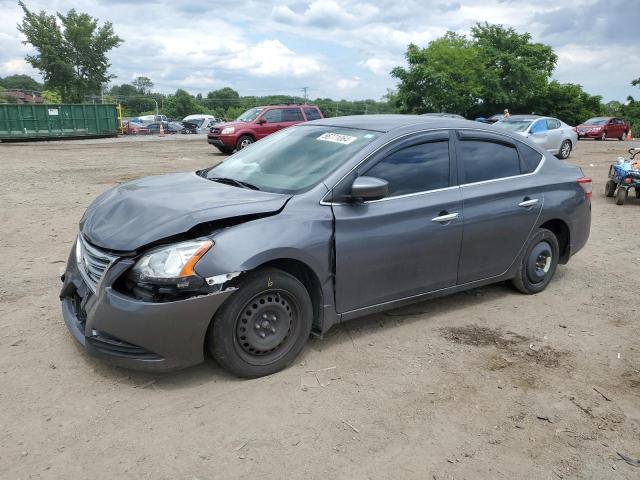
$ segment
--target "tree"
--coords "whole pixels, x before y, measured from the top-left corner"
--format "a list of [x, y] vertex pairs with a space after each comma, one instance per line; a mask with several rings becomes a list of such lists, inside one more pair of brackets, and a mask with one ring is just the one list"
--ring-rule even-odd
[[8, 76], [0, 80], [0, 85], [7, 89], [31, 90], [36, 91], [40, 91], [43, 89], [43, 85], [35, 80], [31, 77], [27, 75], [21, 74], [15, 75]]
[[191, 114], [202, 113], [202, 106], [197, 103], [194, 97], [184, 90], [178, 89], [175, 94], [167, 99], [165, 103], [165, 112], [168, 117], [175, 118], [182, 118]]
[[114, 76], [107, 73], [110, 65], [106, 56], [107, 52], [121, 44], [122, 40], [115, 34], [111, 22], [106, 22], [99, 28], [97, 19], [72, 9], [66, 14], [49, 15], [43, 11], [36, 13], [29, 10], [21, 0], [19, 4], [25, 13], [22, 23], [18, 25], [18, 30], [25, 35], [26, 39], [23, 43], [32, 45], [37, 51], [37, 55], [26, 55], [25, 60], [40, 71], [45, 81], [45, 88], [59, 91], [64, 102], [81, 102], [86, 95], [99, 93], [103, 84], [108, 83]]
[[239, 93], [233, 89], [229, 87], [226, 87], [213, 91], [208, 92], [207, 97], [208, 100], [212, 100], [212, 102], [206, 102], [213, 108], [225, 110], [229, 109], [229, 107], [236, 106], [240, 103], [238, 101], [240, 98]]
[[425, 48], [420, 48], [413, 44], [409, 44], [406, 55], [409, 68], [397, 67], [392, 70], [391, 75], [399, 79], [400, 83], [397, 91], [392, 98], [401, 111], [407, 113], [448, 112], [466, 114], [476, 105], [482, 93], [481, 79], [482, 67], [480, 56], [478, 51], [468, 39], [452, 32], [447, 32], [445, 36], [432, 42]]
[[514, 111], [528, 109], [532, 102], [544, 93], [557, 59], [551, 47], [538, 43], [532, 43], [529, 33], [519, 34], [511, 28], [484, 23], [473, 26], [470, 38], [450, 32], [431, 42], [424, 49], [412, 44], [408, 46], [406, 54], [408, 68], [396, 67], [390, 73], [399, 80], [395, 101], [402, 112], [422, 113], [428, 111], [447, 111], [468, 116], [493, 114], [507, 107]]
[[552, 81], [546, 87], [541, 95], [535, 99], [530, 110], [542, 114], [556, 117], [572, 125], [576, 125], [591, 117], [603, 114], [602, 96], [593, 96], [583, 91], [582, 87], [577, 84], [561, 84], [556, 81]]
[[150, 94], [154, 84], [148, 77], [142, 76], [138, 76], [132, 81], [132, 85], [136, 88], [138, 94]]
[[41, 94], [42, 97], [45, 104], [58, 104], [62, 103], [62, 99], [61, 95], [57, 92], [50, 90], [44, 90]]

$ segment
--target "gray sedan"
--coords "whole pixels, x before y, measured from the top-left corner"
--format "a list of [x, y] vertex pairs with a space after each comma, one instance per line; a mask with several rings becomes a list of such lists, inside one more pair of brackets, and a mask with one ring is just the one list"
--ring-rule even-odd
[[559, 264], [566, 264], [588, 241], [591, 213], [591, 182], [579, 168], [564, 163], [518, 134], [470, 121], [419, 116], [382, 115], [322, 119], [282, 130], [242, 150], [216, 166], [199, 171], [145, 178], [115, 187], [99, 196], [86, 210], [64, 274], [60, 296], [65, 325], [88, 352], [121, 366], [151, 370], [170, 370], [200, 363], [208, 351], [221, 365], [239, 377], [255, 377], [274, 373], [291, 364], [303, 349], [309, 334], [320, 336], [340, 322], [507, 279], [522, 293], [535, 294], [547, 288]]
[[546, 150], [564, 160], [569, 157], [574, 146], [577, 144], [578, 136], [575, 128], [555, 118], [532, 115], [513, 115], [508, 118], [498, 121], [494, 125], [514, 132], [526, 137]]

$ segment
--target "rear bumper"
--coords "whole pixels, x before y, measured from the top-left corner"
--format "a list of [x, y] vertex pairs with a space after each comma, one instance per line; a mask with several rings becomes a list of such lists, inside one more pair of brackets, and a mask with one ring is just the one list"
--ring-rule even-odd
[[133, 264], [133, 260], [125, 259], [115, 262], [105, 273], [94, 294], [87, 286], [81, 276], [72, 251], [64, 276], [64, 282], [60, 295], [63, 317], [67, 327], [77, 341], [92, 355], [102, 358], [115, 365], [138, 370], [153, 371], [164, 371], [175, 370], [203, 362], [205, 336], [211, 319], [219, 307], [235, 291], [230, 289], [217, 293], [199, 296], [174, 302], [154, 303], [139, 301], [113, 289], [112, 283]]

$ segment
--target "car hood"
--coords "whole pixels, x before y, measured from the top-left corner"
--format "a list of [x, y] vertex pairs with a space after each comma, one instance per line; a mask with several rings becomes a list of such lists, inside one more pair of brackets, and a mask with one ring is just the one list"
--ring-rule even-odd
[[290, 196], [235, 187], [208, 180], [194, 173], [181, 173], [143, 178], [115, 187], [101, 194], [87, 209], [80, 222], [80, 230], [87, 239], [96, 246], [115, 251], [133, 251], [156, 241], [183, 233], [200, 224], [247, 215], [274, 214], [283, 208]]
[[239, 127], [244, 127], [251, 124], [251, 122], [250, 122], [231, 121], [233, 122], [227, 122], [216, 124], [215, 124], [214, 128], [220, 128], [220, 129], [228, 127], [236, 127], [241, 128]]
[[584, 124], [580, 124], [575, 127], [576, 128], [580, 128], [584, 129], [591, 128], [595, 128], [599, 129], [604, 127], [604, 125], [598, 125]]

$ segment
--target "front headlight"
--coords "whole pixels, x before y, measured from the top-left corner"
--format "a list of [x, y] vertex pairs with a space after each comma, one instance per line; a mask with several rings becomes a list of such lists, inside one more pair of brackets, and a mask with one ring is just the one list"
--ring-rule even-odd
[[188, 277], [195, 275], [194, 268], [196, 264], [200, 259], [213, 245], [213, 241], [207, 240], [188, 241], [160, 247], [150, 250], [141, 257], [133, 267], [132, 272], [142, 281], [150, 281], [157, 280], [166, 281]]
[[235, 132], [235, 128], [233, 127], [226, 127], [222, 129], [221, 134], [221, 135], [225, 135], [232, 134]]

